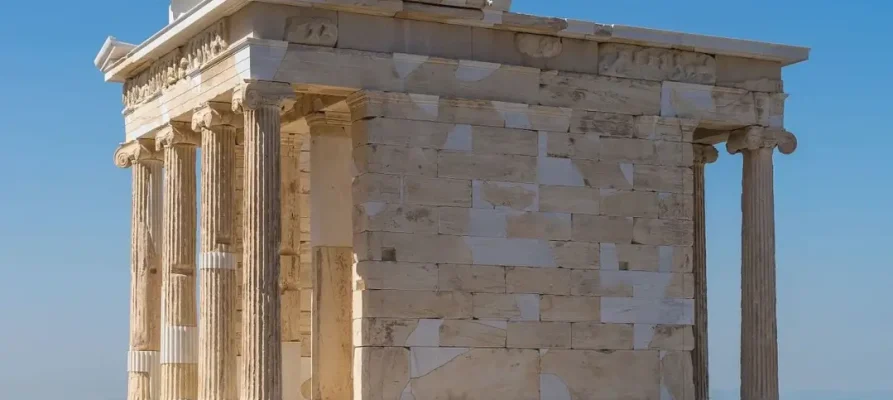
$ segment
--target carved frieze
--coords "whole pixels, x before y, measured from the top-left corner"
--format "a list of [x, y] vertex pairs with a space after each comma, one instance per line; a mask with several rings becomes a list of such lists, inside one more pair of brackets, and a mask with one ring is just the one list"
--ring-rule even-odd
[[599, 49], [599, 74], [620, 77], [664, 81], [674, 81], [704, 84], [714, 84], [716, 80], [716, 63], [714, 57], [706, 54], [660, 48], [655, 48], [613, 43], [603, 43]]
[[550, 58], [555, 57], [561, 54], [563, 48], [561, 38], [550, 36], [538, 35], [522, 33], [518, 33], [515, 38], [516, 46], [520, 52], [528, 56], [536, 58]]
[[124, 85], [123, 102], [126, 110], [132, 109], [158, 95], [163, 90], [175, 84], [192, 72], [203, 67], [212, 59], [223, 52], [229, 46], [226, 19], [222, 19], [192, 38], [184, 45], [173, 50], [154, 62], [150, 66], [126, 81]]
[[334, 46], [338, 38], [338, 31], [337, 24], [329, 18], [300, 16], [287, 19], [285, 34], [285, 40], [289, 42], [308, 45], [329, 46]]

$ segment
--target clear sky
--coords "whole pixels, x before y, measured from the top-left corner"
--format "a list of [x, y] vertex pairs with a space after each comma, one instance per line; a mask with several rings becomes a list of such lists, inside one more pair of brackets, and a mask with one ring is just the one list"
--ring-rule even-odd
[[[593, 2], [578, 0], [515, 0], [514, 11], [808, 46], [814, 48], [810, 61], [784, 69], [785, 89], [791, 94], [786, 109], [786, 127], [799, 136], [800, 148], [791, 156], [776, 155], [776, 194], [781, 382], [785, 400], [876, 400], [893, 398], [893, 307], [893, 261], [884, 251], [893, 247], [891, 132], [893, 77], [891, 3], [880, 0], [788, 0], [732, 2], [712, 0], [624, 0]], [[167, 23], [167, 4], [164, 0], [92, 1], [49, 0], [40, 2], [8, 1], [0, 14], [0, 37], [5, 38], [0, 65], [3, 92], [0, 102], [0, 399], [116, 400], [125, 398], [125, 358], [128, 336], [130, 172], [115, 168], [111, 156], [123, 136], [120, 85], [106, 84], [91, 62], [108, 34], [138, 44]], [[740, 195], [741, 156], [730, 156], [722, 148], [719, 162], [707, 168], [711, 378], [719, 399], [733, 399], [738, 383]]]

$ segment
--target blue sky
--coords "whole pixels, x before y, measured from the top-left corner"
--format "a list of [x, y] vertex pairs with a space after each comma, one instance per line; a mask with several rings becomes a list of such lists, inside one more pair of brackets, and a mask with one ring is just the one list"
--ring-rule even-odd
[[[787, 103], [786, 126], [799, 137], [800, 147], [793, 156], [776, 155], [776, 194], [781, 381], [786, 400], [873, 400], [893, 398], [893, 341], [888, 340], [893, 327], [893, 261], [881, 251], [893, 245], [891, 196], [893, 136], [887, 119], [893, 112], [889, 96], [893, 91], [893, 28], [889, 23], [893, 5], [883, 1], [788, 0], [733, 2], [710, 0], [630, 0], [589, 3], [581, 0], [515, 0], [514, 11], [809, 46], [813, 48], [811, 61], [785, 69], [785, 88], [791, 95]], [[107, 34], [138, 44], [168, 22], [166, 1], [45, 1], [39, 3], [7, 2], [0, 16], [0, 37], [6, 38], [0, 69], [4, 93], [0, 98], [0, 361], [0, 398], [17, 399], [123, 400], [128, 322], [130, 173], [113, 166], [112, 153], [123, 135], [119, 85], [105, 84], [91, 62]], [[740, 195], [741, 158], [721, 151], [720, 161], [707, 171], [711, 377], [719, 399], [733, 399], [738, 382]]]

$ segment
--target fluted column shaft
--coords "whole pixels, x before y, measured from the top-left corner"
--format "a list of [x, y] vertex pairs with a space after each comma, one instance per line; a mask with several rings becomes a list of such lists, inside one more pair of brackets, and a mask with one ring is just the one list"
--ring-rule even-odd
[[302, 142], [300, 135], [293, 133], [283, 133], [281, 155], [281, 200], [282, 216], [281, 227], [282, 235], [280, 251], [281, 274], [280, 278], [281, 302], [283, 400], [301, 400], [301, 360], [302, 354], [301, 311], [302, 307], [300, 271], [301, 259], [300, 255], [301, 239], [301, 217], [300, 196], [301, 190], [299, 166]]
[[281, 239], [280, 176], [280, 113], [282, 101], [295, 95], [289, 85], [263, 82], [252, 82], [239, 88], [234, 95], [233, 109], [244, 114], [244, 142], [245, 160], [243, 248], [243, 298], [240, 400], [282, 400], [280, 300], [279, 286], [280, 272], [279, 252]]
[[773, 150], [777, 145], [783, 153], [790, 154], [796, 147], [796, 140], [789, 133], [782, 131], [769, 131], [756, 127], [734, 132], [730, 137], [728, 147], [731, 153], [743, 152], [742, 207], [742, 283], [741, 306], [742, 310], [741, 331], [741, 400], [779, 400], [776, 301], [775, 227], [774, 212]]
[[718, 154], [713, 146], [703, 145], [694, 145], [694, 162], [693, 166], [694, 186], [694, 242], [693, 261], [695, 318], [694, 335], [695, 345], [692, 353], [693, 377], [695, 392], [695, 400], [709, 400], [708, 339], [707, 273], [705, 186], [705, 165], [716, 161]]
[[131, 265], [130, 328], [130, 342], [128, 356], [128, 400], [152, 400], [158, 397], [158, 368], [160, 345], [160, 312], [161, 274], [160, 245], [161, 237], [161, 190], [162, 164], [158, 153], [154, 151], [154, 141], [150, 139], [141, 139], [122, 146], [116, 153], [116, 164], [121, 168], [131, 167], [132, 173]]
[[196, 149], [198, 138], [187, 124], [174, 123], [159, 134], [157, 146], [164, 149], [164, 220], [162, 304], [162, 344], [161, 359], [162, 379], [161, 386], [162, 400], [191, 400], [197, 398], [197, 337], [195, 260], [196, 252]]
[[235, 161], [236, 127], [231, 125], [229, 104], [211, 103], [194, 112], [193, 129], [201, 133], [202, 148], [201, 155], [201, 200], [200, 287], [199, 291], [200, 303], [198, 363], [198, 396], [200, 400], [233, 400], [237, 399], [236, 386], [237, 373], [236, 364], [236, 261], [234, 232], [235, 214]]

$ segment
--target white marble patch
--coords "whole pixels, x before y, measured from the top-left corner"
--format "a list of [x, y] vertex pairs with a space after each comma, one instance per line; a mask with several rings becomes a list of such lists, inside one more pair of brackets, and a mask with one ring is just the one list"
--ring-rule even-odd
[[472, 151], [472, 126], [467, 124], [457, 124], [449, 133], [443, 148], [447, 150]]
[[634, 349], [638, 350], [643, 349], [648, 349], [653, 339], [655, 331], [655, 325], [651, 324], [635, 324], [633, 332], [634, 334]]
[[198, 331], [197, 327], [189, 326], [164, 326], [161, 331], [161, 349], [160, 360], [161, 364], [192, 364], [197, 363], [197, 357]]
[[554, 374], [540, 374], [540, 400], [572, 400], [569, 390], [567, 386], [560, 377]]
[[427, 114], [435, 119], [439, 116], [439, 96], [435, 95], [417, 94], [409, 94], [410, 100], [421, 110]]
[[629, 163], [620, 163], [619, 166], [621, 171], [628, 183], [632, 186], [634, 183], [634, 165]]
[[659, 249], [659, 271], [664, 272], [671, 272], [673, 269], [673, 263], [674, 253], [675, 249], [671, 246], [660, 246]]
[[400, 400], [417, 400], [412, 391], [411, 382], [412, 381], [408, 382], [407, 383], [407, 384], [403, 391], [402, 390]]
[[507, 128], [530, 129], [532, 126], [528, 117], [529, 107], [527, 104], [511, 103], [492, 101], [493, 106], [501, 115], [505, 122], [505, 127]]
[[487, 78], [495, 71], [500, 68], [501, 64], [477, 61], [465, 60], [460, 60], [455, 75], [456, 79], [463, 82], [476, 82]]
[[687, 325], [693, 325], [694, 308], [693, 299], [666, 299], [601, 297], [601, 322], [606, 323], [660, 324]]
[[405, 79], [423, 64], [429, 60], [429, 56], [425, 56], [401, 53], [393, 53], [393, 63], [395, 71], [400, 79]]
[[282, 400], [301, 400], [303, 396], [301, 394], [301, 385], [303, 381], [300, 379], [302, 372], [301, 342], [283, 342], [281, 348]]
[[550, 243], [544, 240], [512, 238], [514, 239], [475, 237], [465, 237], [466, 244], [471, 248], [473, 263], [483, 265], [502, 265], [544, 267], [557, 267]]
[[536, 294], [518, 294], [516, 297], [516, 304], [520, 312], [520, 316], [518, 320], [523, 321], [538, 321], [540, 318], [540, 296]]
[[470, 214], [469, 229], [468, 235], [475, 236], [499, 238], [503, 238], [507, 236], [507, 221], [508, 211], [503, 210], [468, 208]]
[[410, 361], [410, 374], [411, 378], [416, 378], [424, 376], [470, 350], [467, 348], [449, 348], [427, 347], [417, 347], [411, 348]]
[[406, 340], [405, 346], [416, 347], [438, 347], [440, 344], [440, 328], [444, 321], [440, 319], [422, 319], [419, 320], [416, 328]]
[[159, 357], [160, 355], [158, 351], [129, 351], [127, 355], [127, 371], [132, 372], [151, 373], [159, 364]]
[[368, 202], [360, 204], [366, 216], [373, 217], [377, 215], [383, 211], [387, 208], [387, 203], [383, 202]]
[[615, 243], [600, 243], [600, 270], [619, 270], [619, 260]]
[[568, 186], [585, 186], [585, 181], [583, 176], [579, 170], [574, 166], [571, 159], [563, 158], [557, 158], [542, 156], [537, 157], [537, 176], [539, 184], [547, 185]]

